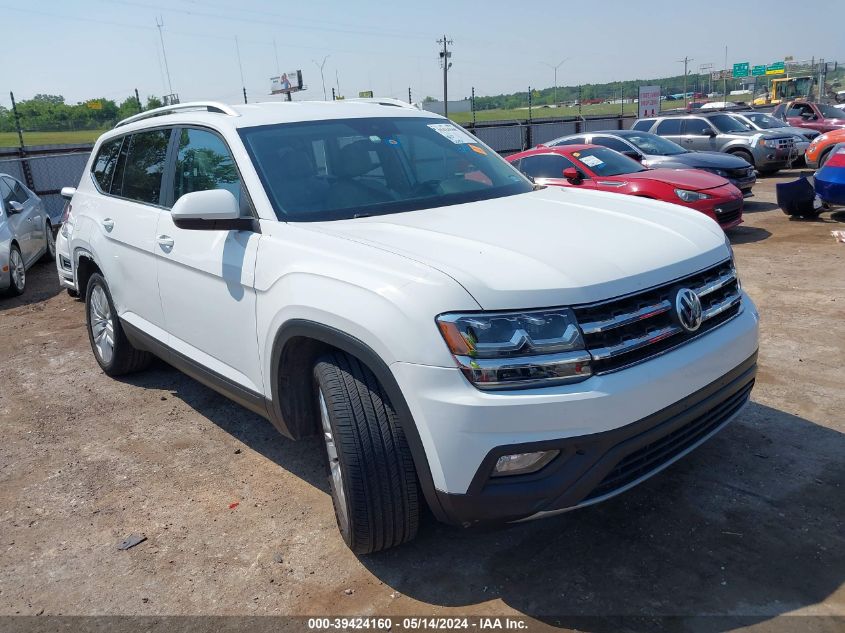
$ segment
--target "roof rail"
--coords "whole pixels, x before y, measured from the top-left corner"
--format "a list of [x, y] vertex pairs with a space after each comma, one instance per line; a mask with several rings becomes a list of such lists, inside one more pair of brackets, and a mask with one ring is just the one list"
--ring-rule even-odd
[[417, 110], [418, 108], [412, 104], [398, 99], [385, 97], [383, 98], [354, 98], [346, 99], [345, 101], [368, 103], [372, 104], [408, 108]]
[[238, 112], [231, 107], [222, 103], [209, 101], [197, 101], [165, 106], [142, 112], [138, 114], [131, 116], [116, 123], [115, 128], [145, 119], [169, 114], [181, 111], [203, 110], [223, 114], [230, 116], [241, 116]]

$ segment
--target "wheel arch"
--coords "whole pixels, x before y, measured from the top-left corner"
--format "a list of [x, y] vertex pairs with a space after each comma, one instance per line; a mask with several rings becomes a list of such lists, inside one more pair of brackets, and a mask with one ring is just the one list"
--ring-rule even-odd
[[313, 434], [317, 429], [317, 420], [312, 373], [314, 360], [327, 350], [336, 349], [355, 357], [374, 374], [389, 397], [407, 439], [420, 485], [429, 507], [438, 519], [444, 520], [445, 516], [437, 497], [427, 457], [415, 422], [402, 392], [388, 365], [372, 348], [359, 339], [333, 327], [305, 319], [293, 319], [284, 323], [276, 333], [272, 347], [270, 384], [271, 397], [266, 406], [271, 420], [281, 433], [294, 439]]
[[75, 272], [78, 292], [79, 296], [84, 298], [86, 295], [88, 281], [94, 272], [102, 274], [102, 270], [96, 262], [93, 254], [84, 249], [78, 249], [74, 252]]

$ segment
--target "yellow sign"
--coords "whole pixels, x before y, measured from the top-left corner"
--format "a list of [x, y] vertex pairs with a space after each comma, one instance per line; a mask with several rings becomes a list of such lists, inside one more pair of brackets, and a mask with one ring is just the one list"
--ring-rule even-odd
[[92, 100], [94, 101], [89, 101], [85, 104], [89, 109], [96, 110], [101, 110], [103, 109], [103, 105], [101, 101], [97, 100]]

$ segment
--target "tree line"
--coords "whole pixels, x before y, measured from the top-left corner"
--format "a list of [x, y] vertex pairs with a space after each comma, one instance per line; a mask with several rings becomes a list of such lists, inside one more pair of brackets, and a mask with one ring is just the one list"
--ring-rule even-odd
[[[68, 104], [62, 95], [37, 94], [31, 99], [17, 102], [17, 109], [23, 131], [51, 131], [104, 129], [112, 126], [118, 121], [141, 111], [141, 104], [133, 95], [120, 102], [104, 98], [97, 98], [74, 104]], [[11, 108], [0, 106], [0, 132], [12, 132], [16, 130], [14, 114]], [[154, 96], [148, 96], [144, 105], [144, 110], [162, 106], [161, 100]]]

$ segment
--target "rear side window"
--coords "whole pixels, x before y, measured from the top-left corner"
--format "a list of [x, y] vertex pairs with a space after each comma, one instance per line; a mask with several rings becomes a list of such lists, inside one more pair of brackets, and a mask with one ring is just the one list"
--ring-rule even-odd
[[124, 143], [112, 182], [111, 190], [112, 194], [140, 202], [154, 204], [160, 204], [162, 179], [171, 129], [139, 132], [127, 138]]
[[232, 156], [225, 142], [216, 134], [207, 130], [186, 128], [181, 130], [174, 172], [173, 203], [184, 194], [199, 191], [218, 189], [226, 189], [234, 195], [243, 210], [246, 197], [243, 193], [241, 182]]
[[654, 123], [654, 119], [643, 119], [636, 122], [632, 127], [632, 129], [640, 131], [649, 131]]
[[110, 191], [112, 179], [123, 139], [122, 137], [105, 142], [102, 144], [92, 168], [92, 174], [100, 190], [106, 193]]
[[620, 152], [632, 151], [632, 148], [622, 141], [613, 137], [601, 136], [594, 136], [592, 139], [592, 143], [598, 145], [606, 147], [614, 150]]
[[520, 165], [520, 170], [524, 173], [534, 178], [563, 178], [563, 172], [567, 167], [576, 167], [570, 160], [558, 154], [542, 154], [540, 155], [534, 155], [523, 158]]
[[681, 131], [682, 119], [665, 119], [658, 126], [656, 132], [659, 135], [680, 135]]
[[577, 144], [585, 144], [585, 136], [576, 136], [573, 137], [562, 139], [549, 144], [551, 146], [557, 146]]

